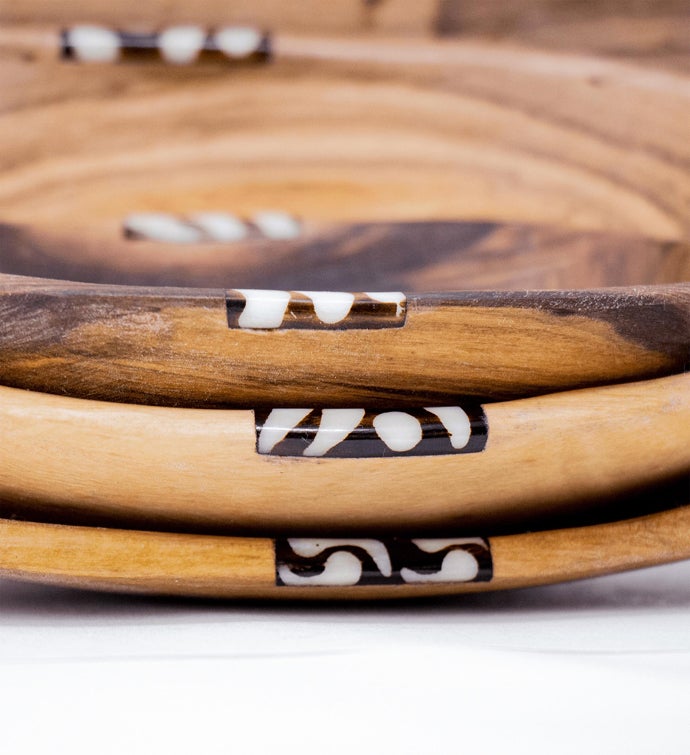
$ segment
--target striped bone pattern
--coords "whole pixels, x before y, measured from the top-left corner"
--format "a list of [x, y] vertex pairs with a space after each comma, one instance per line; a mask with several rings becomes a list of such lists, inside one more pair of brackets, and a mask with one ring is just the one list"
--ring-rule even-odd
[[401, 327], [405, 324], [406, 306], [406, 295], [401, 292], [373, 292], [360, 293], [235, 289], [226, 292], [227, 321], [230, 328], [259, 330], [266, 329], [329, 329], [336, 330], [390, 328]]
[[178, 26], [152, 33], [135, 33], [96, 26], [81, 25], [61, 32], [61, 57], [66, 60], [72, 60], [80, 62], [109, 63], [130, 59], [135, 60], [153, 58], [169, 64], [180, 65], [191, 64], [201, 60], [217, 61], [238, 60], [252, 58], [267, 60], [271, 53], [271, 40], [269, 35], [251, 27], [227, 27], [212, 31], [195, 26]]
[[416, 456], [477, 453], [484, 450], [488, 436], [488, 426], [485, 414], [479, 406], [450, 406], [402, 411], [373, 412], [362, 409], [324, 409], [320, 410], [291, 408], [274, 409], [267, 413], [255, 411], [258, 453], [272, 456], [358, 458], [373, 457]]
[[247, 220], [227, 212], [203, 212], [187, 216], [156, 212], [136, 213], [128, 215], [123, 222], [123, 234], [125, 238], [133, 240], [142, 240], [181, 244], [238, 242], [250, 238], [265, 238], [273, 240], [291, 240], [301, 236], [302, 229], [300, 221], [288, 213], [276, 211], [263, 211], [257, 213]]
[[289, 538], [275, 540], [276, 582], [277, 586], [362, 586], [366, 585], [489, 582], [493, 575], [493, 565], [489, 541], [482, 538], [357, 539]]

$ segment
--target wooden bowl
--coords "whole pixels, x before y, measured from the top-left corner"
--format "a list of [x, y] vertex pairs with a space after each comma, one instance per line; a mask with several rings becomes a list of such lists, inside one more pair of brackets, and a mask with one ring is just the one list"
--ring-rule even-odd
[[[392, 41], [364, 35], [335, 39], [275, 35], [275, 61], [255, 66], [77, 65], [18, 54], [16, 40], [27, 33], [16, 27], [1, 76], [7, 104], [0, 128], [5, 157], [0, 180], [4, 271], [87, 282], [141, 284], [128, 288], [1, 278], [0, 381], [8, 385], [95, 399], [188, 406], [435, 406], [447, 396], [502, 400], [594, 385], [658, 377], [685, 370], [689, 355], [690, 311], [687, 200], [687, 79], [673, 73], [650, 73], [638, 64], [509, 48], [488, 42]], [[256, 239], [234, 244], [164, 245], [122, 238], [122, 221], [132, 213], [159, 211], [177, 217], [221, 209], [244, 218], [274, 206], [304, 219], [304, 236], [292, 242]], [[347, 294], [314, 298], [313, 291], [365, 291], [349, 310]], [[267, 317], [241, 318], [250, 298]], [[181, 290], [148, 289], [162, 283], [198, 287]], [[558, 229], [516, 226], [514, 222], [558, 225]], [[448, 294], [455, 289], [484, 289], [483, 293]], [[253, 290], [268, 288], [284, 292], [258, 296]]]
[[[0, 181], [3, 251], [0, 284], [0, 383], [74, 398], [52, 398], [4, 390], [5, 412], [17, 441], [7, 449], [3, 492], [26, 505], [212, 527], [301, 526], [430, 526], [503, 517], [521, 520], [686, 472], [690, 313], [687, 143], [688, 81], [674, 72], [653, 72], [631, 62], [522, 50], [490, 43], [278, 36], [271, 65], [164, 67], [157, 60], [134, 66], [79, 66], [28, 53], [17, 28], [5, 47], [0, 83], [8, 92], [0, 135], [6, 150]], [[395, 458], [409, 452], [388, 447], [394, 458], [260, 458], [261, 434], [272, 409], [317, 409], [406, 415], [463, 405], [468, 397], [485, 401], [483, 415], [464, 408], [472, 431], [488, 418], [487, 450], [458, 457], [440, 413], [444, 458]], [[301, 217], [305, 233], [297, 240], [165, 245], [123, 237], [123, 222], [131, 213], [160, 212], [178, 219], [210, 210], [250, 218], [268, 207]], [[175, 408], [106, 406], [80, 401], [86, 398]], [[40, 430], [44, 471], [31, 470]], [[121, 488], [128, 469], [136, 473], [137, 487]], [[245, 407], [237, 412], [176, 407]], [[70, 465], [59, 465], [64, 448], [70, 449]], [[645, 429], [636, 441], [630, 427]]]

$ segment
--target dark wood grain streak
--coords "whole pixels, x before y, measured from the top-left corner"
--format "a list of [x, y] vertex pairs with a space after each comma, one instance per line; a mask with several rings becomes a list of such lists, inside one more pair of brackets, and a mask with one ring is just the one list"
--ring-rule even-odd
[[683, 371], [690, 368], [690, 283], [663, 288], [648, 288], [643, 287], [591, 290], [502, 292], [495, 291], [459, 293], [448, 295], [442, 293], [410, 296], [409, 306], [427, 306], [430, 302], [452, 306], [512, 308], [534, 309], [563, 318], [582, 317], [596, 319], [608, 324], [627, 341], [637, 343], [647, 350], [662, 352]]
[[294, 241], [249, 240], [232, 244], [174, 245], [129, 241], [103, 234], [97, 237], [70, 235], [36, 227], [0, 224], [0, 273], [119, 285], [222, 287], [328, 290], [454, 290], [569, 289], [664, 284], [690, 279], [690, 244], [614, 233], [575, 231], [549, 226], [487, 222], [413, 221], [330, 224], [315, 227]]
[[228, 329], [223, 290], [206, 290], [102, 286], [0, 275], [0, 382], [6, 385], [88, 398], [169, 405], [210, 406], [303, 406], [307, 397], [311, 406], [372, 406], [421, 405], [441, 397], [511, 398], [598, 384], [655, 377], [684, 371], [688, 366], [690, 295], [688, 284], [623, 291], [451, 294], [412, 297], [405, 327], [385, 330], [329, 331], [284, 330], [261, 332]]

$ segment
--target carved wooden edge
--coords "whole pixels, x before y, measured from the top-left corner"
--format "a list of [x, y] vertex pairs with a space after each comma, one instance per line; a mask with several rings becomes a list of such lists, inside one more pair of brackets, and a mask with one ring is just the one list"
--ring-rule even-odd
[[412, 4], [404, 0], [390, 0], [385, 3], [344, 0], [331, 0], [327, 13], [323, 13], [323, 5], [315, 0], [306, 0], [288, 7], [279, 0], [254, 0], [230, 5], [223, 0], [207, 0], [191, 12], [188, 5], [177, 0], [151, 0], [145, 4], [126, 1], [115, 5], [99, 0], [91, 3], [87, 15], [77, 0], [71, 0], [59, 6], [28, 0], [20, 6], [8, 5], [0, 8], [0, 20], [6, 33], [14, 31], [18, 34], [39, 24], [48, 29], [59, 28], [86, 17], [100, 24], [114, 27], [154, 29], [164, 26], [176, 26], [194, 23], [219, 26], [251, 23], [266, 27], [300, 33], [314, 33], [363, 34], [368, 37], [373, 33], [401, 36], [432, 34], [438, 13], [437, 0], [421, 0]]
[[14, 501], [22, 511], [49, 511], [71, 517], [98, 515], [112, 521], [133, 521], [144, 527], [162, 524], [262, 530], [269, 524], [278, 531], [331, 527], [360, 532], [374, 527], [423, 531], [438, 527], [527, 522], [544, 515], [595, 508], [602, 497], [628, 493], [690, 472], [690, 377], [690, 373], [649, 381], [580, 390], [462, 409], [462, 405], [425, 408], [417, 412], [348, 410], [279, 410], [290, 415], [268, 419], [253, 411], [164, 408], [85, 401], [0, 387], [0, 420], [4, 441], [0, 448], [0, 493], [6, 508]]
[[0, 520], [0, 574], [7, 577], [64, 586], [124, 592], [223, 598], [342, 599], [385, 599], [486, 591], [558, 583], [666, 563], [690, 558], [690, 505], [643, 517], [600, 525], [498, 537], [468, 536], [437, 538], [295, 538], [289, 539], [219, 537], [31, 523], [26, 521]]
[[[651, 378], [682, 372], [690, 366], [690, 283], [574, 291], [468, 292], [406, 295], [376, 292], [352, 298], [361, 314], [330, 322], [319, 319], [314, 291], [298, 295], [303, 303], [293, 305], [293, 292], [272, 292], [281, 298], [279, 318], [271, 327], [243, 328], [229, 315], [228, 303], [265, 292], [83, 284], [4, 275], [0, 277], [0, 381], [5, 385], [104, 400], [184, 406], [301, 406], [316, 394], [322, 406], [438, 404], [445, 396], [471, 396], [492, 400], [521, 397], [598, 384]], [[285, 318], [302, 322], [298, 329], [281, 327]], [[323, 311], [332, 312], [334, 295], [326, 295]]]

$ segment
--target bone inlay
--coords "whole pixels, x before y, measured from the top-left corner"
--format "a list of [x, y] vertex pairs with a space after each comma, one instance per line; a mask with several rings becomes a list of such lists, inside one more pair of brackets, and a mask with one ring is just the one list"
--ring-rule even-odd
[[246, 329], [275, 329], [281, 327], [284, 319], [287, 306], [290, 300], [290, 294], [286, 291], [258, 290], [243, 289], [237, 292], [244, 297], [246, 304], [238, 318], [238, 327]]
[[377, 412], [364, 409], [275, 409], [269, 412], [255, 411], [258, 453], [266, 455], [301, 457], [329, 457], [348, 458], [414, 456], [471, 453], [483, 452], [487, 441], [488, 425], [482, 407], [469, 405], [464, 407], [443, 407], [402, 411]]
[[213, 40], [218, 49], [231, 58], [242, 58], [250, 55], [260, 49], [263, 39], [262, 35], [257, 29], [250, 27], [227, 27], [216, 32], [213, 36]]
[[392, 451], [399, 452], [409, 451], [416, 447], [422, 439], [422, 430], [421, 423], [409, 413], [397, 411], [380, 413], [373, 418], [372, 423], [379, 437]]
[[406, 303], [406, 298], [404, 294], [400, 292], [365, 292], [365, 295], [371, 299], [384, 303], [392, 304], [396, 304], [396, 315], [402, 317]]
[[205, 240], [223, 242], [239, 241], [245, 239], [249, 234], [249, 228], [243, 220], [229, 213], [213, 212], [196, 213], [189, 216], [189, 221], [203, 232]]
[[364, 417], [365, 409], [324, 409], [321, 413], [319, 427], [313, 441], [304, 451], [303, 456], [323, 456], [338, 444], [344, 441], [360, 423]]
[[198, 26], [178, 26], [152, 33], [135, 33], [96, 26], [84, 25], [62, 31], [62, 58], [85, 62], [104, 63], [127, 59], [147, 58], [153, 55], [163, 62], [175, 65], [187, 65], [197, 61], [203, 57], [220, 60], [234, 60], [258, 57], [264, 61], [270, 56], [271, 48], [269, 36], [252, 27], [228, 27], [210, 32]]
[[[391, 328], [401, 327], [405, 324], [406, 298], [402, 292], [386, 294], [376, 294], [377, 298], [365, 293], [294, 291], [272, 291], [237, 289], [226, 291], [226, 305], [229, 328], [264, 329], [331, 329], [335, 330]], [[286, 304], [279, 313], [277, 302]]]
[[187, 26], [185, 27], [173, 27], [165, 30], [159, 35], [158, 44], [162, 57], [166, 62], [178, 65], [191, 64], [197, 57], [204, 44], [205, 32], [198, 27]]
[[74, 57], [82, 62], [107, 63], [116, 61], [119, 57], [121, 44], [120, 38], [117, 32], [101, 27], [84, 25], [74, 28], [63, 33], [63, 56], [68, 57]]
[[297, 238], [301, 235], [302, 229], [300, 221], [293, 216], [285, 212], [270, 210], [257, 212], [252, 216], [251, 221], [261, 234], [267, 238], [274, 240], [291, 240]]
[[416, 584], [490, 581], [494, 573], [489, 540], [481, 538], [408, 539], [396, 538], [380, 540], [370, 539], [289, 538], [275, 540], [276, 568], [276, 584], [280, 586], [346, 586], [396, 584]]
[[285, 408], [281, 409], [273, 409], [268, 416], [262, 428], [258, 430], [257, 449], [261, 454], [269, 454], [275, 445], [283, 440], [294, 426], [298, 425], [312, 410], [308, 409], [290, 408]]
[[457, 406], [450, 407], [439, 407], [427, 408], [428, 411], [438, 416], [451, 435], [449, 437], [452, 447], [458, 450], [464, 448], [470, 440], [472, 430], [470, 421], [466, 412], [461, 408]]
[[301, 234], [302, 228], [300, 221], [283, 213], [284, 220], [292, 224], [290, 232], [284, 231], [282, 235], [273, 228], [258, 224], [252, 220], [245, 220], [230, 213], [215, 211], [183, 215], [155, 212], [132, 213], [125, 218], [122, 225], [124, 236], [129, 239], [179, 243], [211, 243], [240, 241], [249, 237], [275, 240], [282, 239], [293, 239]]
[[321, 322], [328, 324], [335, 324], [345, 319], [349, 314], [354, 302], [354, 294], [337, 292], [325, 292], [299, 291], [298, 293], [303, 295], [312, 300], [315, 314]]

